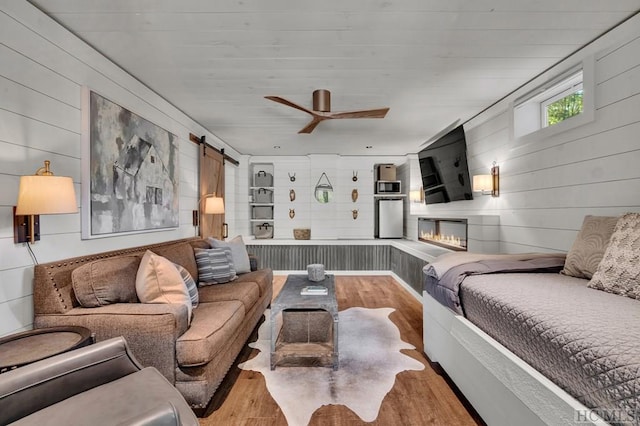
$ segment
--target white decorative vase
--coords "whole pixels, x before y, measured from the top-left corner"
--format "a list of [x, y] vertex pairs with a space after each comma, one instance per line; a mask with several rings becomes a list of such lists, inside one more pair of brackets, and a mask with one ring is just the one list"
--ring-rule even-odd
[[313, 282], [317, 282], [322, 281], [325, 279], [325, 274], [324, 265], [322, 264], [311, 264], [307, 265], [308, 279]]

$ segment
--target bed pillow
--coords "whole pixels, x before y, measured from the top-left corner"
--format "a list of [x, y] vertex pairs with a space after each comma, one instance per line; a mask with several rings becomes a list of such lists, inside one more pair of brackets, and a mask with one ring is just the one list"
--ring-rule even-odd
[[640, 213], [627, 213], [618, 220], [609, 245], [605, 252], [602, 260], [588, 286], [592, 288], [640, 300]]
[[225, 283], [235, 280], [237, 277], [234, 266], [230, 247], [224, 247], [222, 248], [201, 249], [197, 248], [194, 249], [196, 261], [198, 266], [199, 282], [200, 286]]
[[196, 308], [199, 302], [199, 295], [196, 283], [192, 276], [187, 269], [180, 265], [176, 263], [173, 264], [177, 269], [181, 276], [181, 277], [187, 288], [188, 292], [193, 308]]
[[236, 274], [251, 272], [251, 268], [249, 256], [245, 245], [241, 235], [239, 235], [227, 242], [209, 237], [207, 240], [212, 248], [230, 247]]
[[573, 277], [591, 279], [604, 255], [606, 249], [619, 217], [597, 216], [586, 215], [584, 219], [582, 226], [567, 256], [562, 274]]
[[76, 299], [82, 307], [97, 307], [117, 303], [138, 303], [134, 278], [140, 263], [140, 256], [121, 256], [93, 261], [74, 269], [71, 274], [72, 285]]
[[187, 288], [177, 268], [171, 261], [148, 250], [147, 250], [141, 260], [136, 277], [136, 292], [141, 303], [170, 303], [182, 304], [187, 307], [188, 313], [188, 322], [190, 323], [192, 312], [192, 305]]

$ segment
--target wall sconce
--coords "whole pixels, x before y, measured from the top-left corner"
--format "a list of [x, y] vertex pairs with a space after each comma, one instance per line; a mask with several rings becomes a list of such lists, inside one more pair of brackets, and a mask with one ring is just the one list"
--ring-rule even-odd
[[409, 198], [411, 202], [418, 203], [424, 203], [424, 193], [422, 185], [419, 189], [409, 191]]
[[494, 197], [499, 197], [499, 166], [495, 165], [491, 169], [491, 174], [487, 175], [473, 175], [473, 192], [480, 192], [484, 195], [488, 195], [490, 194]]
[[55, 177], [50, 170], [50, 160], [44, 160], [44, 167], [39, 168], [34, 175], [26, 176], [21, 176], [17, 204], [14, 208], [14, 243], [28, 242], [32, 244], [40, 238], [39, 214], [61, 214], [76, 213], [78, 209], [72, 177]]

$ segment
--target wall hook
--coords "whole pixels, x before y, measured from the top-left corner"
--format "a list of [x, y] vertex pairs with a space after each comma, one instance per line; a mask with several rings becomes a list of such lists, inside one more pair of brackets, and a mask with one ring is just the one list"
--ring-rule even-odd
[[352, 201], [355, 202], [357, 201], [358, 197], [358, 191], [357, 189], [353, 189], [351, 195]]
[[290, 201], [294, 201], [296, 197], [296, 194], [294, 189], [290, 189], [289, 193]]
[[295, 216], [295, 209], [289, 209], [289, 216], [292, 220]]
[[352, 215], [354, 220], [356, 220], [358, 216], [358, 211], [359, 210], [356, 209], [352, 210]]
[[352, 181], [355, 182], [357, 182], [358, 181], [357, 172], [358, 171], [353, 171]]
[[296, 179], [295, 174], [295, 172], [292, 176], [291, 173], [288, 173], [289, 178], [291, 182], [295, 182]]

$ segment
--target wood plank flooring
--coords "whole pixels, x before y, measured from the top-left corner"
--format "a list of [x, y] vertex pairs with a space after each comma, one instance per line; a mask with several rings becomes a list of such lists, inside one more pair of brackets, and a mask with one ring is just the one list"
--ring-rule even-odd
[[[405, 371], [397, 375], [395, 386], [384, 399], [378, 418], [372, 423], [366, 423], [345, 406], [324, 406], [314, 413], [309, 425], [444, 425], [451, 426], [484, 425], [478, 415], [458, 395], [446, 377], [439, 374], [423, 353], [422, 322], [422, 304], [390, 276], [336, 276], [336, 294], [340, 310], [358, 306], [370, 308], [389, 307], [396, 309], [390, 317], [400, 330], [402, 339], [415, 346], [417, 350], [403, 350], [406, 354], [424, 363], [426, 368], [422, 371]], [[256, 372], [240, 370], [236, 364], [256, 356], [257, 351], [247, 346], [240, 354], [200, 421], [200, 425], [246, 425], [281, 426], [287, 425], [286, 419], [268, 392], [263, 376]], [[274, 281], [274, 296], [278, 293], [285, 281], [287, 276], [275, 276]]]

